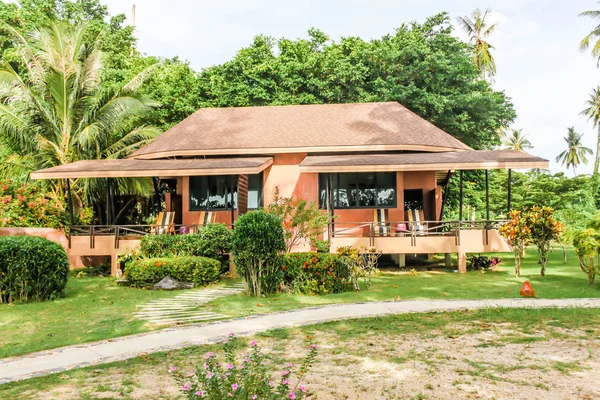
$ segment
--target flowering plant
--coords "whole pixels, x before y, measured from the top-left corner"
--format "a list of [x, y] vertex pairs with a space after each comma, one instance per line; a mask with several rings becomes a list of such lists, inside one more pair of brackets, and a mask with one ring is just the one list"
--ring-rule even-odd
[[230, 334], [229, 339], [224, 343], [225, 363], [220, 363], [213, 352], [206, 354], [204, 365], [195, 367], [190, 373], [183, 373], [173, 366], [169, 368], [169, 372], [181, 386], [181, 390], [188, 399], [207, 399], [212, 400], [235, 399], [281, 400], [286, 399], [301, 399], [305, 397], [306, 389], [299, 383], [315, 361], [317, 351], [317, 345], [311, 345], [309, 352], [296, 373], [297, 378], [293, 379], [292, 364], [287, 364], [286, 368], [278, 375], [277, 382], [273, 381], [266, 366], [265, 357], [254, 340], [250, 345], [251, 350], [239, 363], [236, 358], [235, 353], [239, 343], [236, 336]]

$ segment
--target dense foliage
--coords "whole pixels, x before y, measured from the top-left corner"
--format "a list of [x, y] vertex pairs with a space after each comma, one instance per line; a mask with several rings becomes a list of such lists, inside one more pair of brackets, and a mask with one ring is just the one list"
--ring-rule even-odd
[[6, 236], [0, 238], [0, 303], [20, 301], [40, 301], [57, 298], [64, 292], [69, 273], [69, 263], [67, 255], [63, 247], [56, 243], [43, 238], [31, 236]]
[[44, 227], [60, 229], [67, 225], [68, 221], [67, 214], [63, 203], [55, 194], [44, 191], [40, 185], [28, 184], [18, 184], [6, 181], [0, 184], [0, 227]]
[[228, 254], [231, 249], [231, 232], [224, 224], [214, 223], [200, 228], [198, 232], [193, 234], [167, 235], [169, 234], [149, 235], [142, 237], [139, 250], [141, 255], [148, 258], [161, 257], [198, 256], [220, 259]]
[[513, 251], [515, 261], [514, 266], [515, 277], [520, 277], [520, 267], [525, 247], [530, 237], [530, 228], [526, 225], [526, 220], [521, 211], [512, 210], [509, 214], [509, 221], [500, 227], [499, 231]]
[[271, 286], [274, 281], [272, 277], [278, 272], [278, 257], [286, 248], [281, 220], [275, 216], [262, 210], [256, 210], [243, 215], [236, 220], [232, 236], [232, 251], [237, 271], [245, 280], [249, 294], [256, 296], [276, 290], [276, 286]]
[[216, 400], [231, 399], [247, 400], [252, 399], [286, 400], [291, 399], [303, 399], [306, 395], [306, 389], [300, 383], [313, 364], [317, 354], [317, 346], [313, 344], [297, 371], [293, 372], [293, 364], [290, 363], [274, 378], [266, 366], [266, 358], [255, 341], [250, 343], [250, 351], [240, 362], [236, 356], [236, 351], [239, 347], [238, 339], [231, 333], [228, 339], [223, 345], [225, 355], [224, 362], [219, 362], [217, 357], [212, 351], [206, 355], [203, 366], [196, 365], [187, 375], [180, 372], [177, 367], [170, 367], [169, 371], [181, 386], [181, 390], [186, 398], [195, 400], [200, 399]]
[[281, 273], [276, 276], [279, 282], [283, 282], [283, 288], [291, 292], [300, 294], [319, 295], [344, 292], [353, 290], [350, 270], [341, 258], [341, 257], [335, 254], [306, 252], [308, 253], [289, 253], [284, 255], [280, 261], [281, 267]]
[[590, 284], [594, 284], [596, 276], [600, 270], [599, 259], [598, 259], [600, 252], [600, 232], [592, 228], [588, 228], [575, 234], [573, 241], [576, 253], [578, 257], [581, 270], [587, 275]]
[[537, 247], [539, 255], [539, 261], [541, 265], [540, 275], [544, 277], [548, 258], [548, 254], [552, 245], [558, 242], [564, 230], [563, 224], [555, 219], [553, 213], [553, 209], [549, 207], [539, 207], [535, 206], [525, 214], [525, 223], [529, 229], [529, 240]]
[[125, 272], [125, 276], [131, 286], [140, 288], [152, 286], [164, 278], [170, 276], [178, 281], [187, 282], [192, 282], [197, 286], [203, 286], [217, 281], [221, 272], [221, 264], [216, 260], [204, 257], [197, 257], [189, 256], [187, 257], [161, 258], [146, 258], [134, 260], [127, 265]]

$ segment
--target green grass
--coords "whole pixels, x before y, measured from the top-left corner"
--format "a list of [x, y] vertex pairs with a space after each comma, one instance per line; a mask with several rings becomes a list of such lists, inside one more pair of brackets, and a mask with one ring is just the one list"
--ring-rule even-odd
[[[526, 336], [531, 330], [538, 331], [542, 340], [548, 341], [557, 339], [578, 340], [587, 340], [600, 334], [600, 314], [597, 309], [487, 309], [471, 311], [397, 315], [364, 319], [355, 319], [325, 323], [289, 329], [276, 329], [251, 337], [242, 339], [241, 355], [247, 352], [247, 344], [255, 338], [272, 355], [268, 358], [276, 365], [290, 361], [289, 352], [293, 348], [296, 359], [304, 356], [308, 343], [316, 343], [320, 346], [318, 360], [327, 360], [340, 353], [362, 357], [368, 353], [369, 357], [398, 364], [400, 369], [402, 364], [418, 361], [437, 365], [441, 362], [436, 353], [408, 353], [401, 359], [393, 348], [386, 352], [372, 345], [388, 338], [400, 338], [404, 335], [422, 337], [423, 341], [435, 343], [436, 338], [450, 336], [454, 338], [471, 335], [492, 329], [494, 324], [510, 324], [511, 333]], [[194, 363], [202, 363], [204, 354], [209, 351], [218, 352], [222, 356], [221, 345], [190, 346], [181, 350], [144, 355], [129, 360], [68, 371], [0, 386], [0, 399], [35, 399], [41, 397], [40, 391], [56, 389], [67, 386], [77, 388], [80, 398], [101, 398], [104, 391], [119, 392], [118, 398], [132, 398], [129, 394], [132, 389], [144, 387], [143, 379], [163, 382], [167, 386], [174, 384], [167, 371], [171, 364], [188, 370]], [[520, 369], [541, 369], [538, 365], [523, 364], [515, 367], [497, 363], [466, 360], [464, 374], [470, 376], [478, 376], [501, 383], [508, 380], [497, 375]], [[578, 363], [573, 362], [567, 363], [553, 362], [552, 368], [564, 374], [580, 370]], [[580, 337], [565, 333], [556, 327], [567, 327], [586, 333]], [[156, 394], [145, 398], [166, 398], [162, 395]]]
[[149, 300], [174, 296], [182, 292], [170, 292], [143, 290], [116, 286], [114, 279], [94, 277], [78, 278], [69, 277], [65, 297], [52, 301], [0, 305], [0, 358], [22, 354], [69, 345], [111, 338], [148, 331], [154, 327], [145, 326], [143, 321], [134, 318], [135, 305], [143, 304]]
[[260, 298], [252, 298], [242, 295], [230, 296], [216, 300], [208, 304], [212, 311], [233, 316], [241, 316], [336, 303], [405, 300], [428, 299], [481, 299], [520, 298], [519, 291], [524, 281], [529, 280], [538, 298], [569, 298], [600, 297], [600, 285], [589, 285], [586, 276], [579, 268], [575, 254], [571, 249], [568, 253], [568, 264], [563, 264], [562, 251], [556, 249], [550, 255], [545, 278], [540, 276], [540, 269], [537, 259], [537, 251], [533, 248], [529, 248], [522, 266], [521, 278], [515, 278], [513, 274], [513, 260], [510, 254], [502, 254], [503, 262], [497, 272], [469, 272], [464, 274], [441, 272], [419, 272], [417, 276], [395, 273], [384, 273], [373, 280], [372, 289], [323, 296], [309, 296], [282, 294], [273, 295]]
[[[530, 280], [538, 298], [555, 298], [600, 297], [600, 285], [590, 286], [584, 273], [580, 272], [574, 253], [569, 251], [569, 264], [563, 264], [561, 251], [555, 251], [551, 254], [546, 277], [540, 277], [535, 250], [529, 248], [520, 279], [512, 276], [512, 263], [510, 255], [504, 255], [505, 262], [501, 266], [503, 271], [486, 273], [472, 272], [466, 274], [422, 272], [415, 276], [396, 273], [386, 273], [374, 279], [372, 289], [325, 296], [308, 296], [281, 294], [258, 298], [235, 295], [219, 299], [207, 305], [210, 310], [233, 317], [265, 313], [326, 304], [360, 302], [422, 299], [483, 299], [519, 297], [519, 289], [525, 280]], [[180, 293], [141, 290], [116, 286], [111, 278], [70, 278], [65, 297], [54, 301], [8, 305], [0, 305], [0, 358], [28, 353], [62, 346], [112, 338], [157, 329], [133, 317], [135, 306], [157, 298], [174, 296]], [[536, 340], [516, 338], [515, 340]]]

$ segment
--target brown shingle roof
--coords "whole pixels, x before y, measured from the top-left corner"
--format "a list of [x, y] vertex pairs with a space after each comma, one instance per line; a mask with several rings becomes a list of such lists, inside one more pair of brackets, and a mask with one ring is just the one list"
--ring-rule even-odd
[[548, 161], [544, 159], [522, 152], [509, 150], [478, 150], [476, 151], [463, 151], [427, 153], [375, 154], [359, 155], [307, 156], [300, 165], [300, 172], [339, 172], [346, 171], [350, 172], [369, 171], [421, 171], [454, 170], [495, 169], [520, 168], [535, 168], [548, 169]]
[[31, 174], [31, 179], [76, 178], [99, 178], [122, 177], [169, 177], [203, 175], [252, 174], [257, 174], [272, 163], [272, 157], [254, 157], [252, 158], [202, 159], [154, 160], [120, 159], [90, 160], [78, 161], [73, 163], [37, 171]]
[[159, 137], [152, 143], [140, 149], [130, 157], [135, 158], [159, 158], [171, 156], [208, 155], [219, 154], [266, 154], [300, 152], [316, 152], [378, 150], [403, 150], [428, 151], [471, 150], [468, 146], [415, 114], [396, 102], [372, 103], [224, 108], [207, 108], [201, 109]]

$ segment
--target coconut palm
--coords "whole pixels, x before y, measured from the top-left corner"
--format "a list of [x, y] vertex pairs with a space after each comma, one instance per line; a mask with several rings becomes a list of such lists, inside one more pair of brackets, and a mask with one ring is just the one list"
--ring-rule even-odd
[[483, 77], [493, 77], [496, 73], [496, 66], [491, 51], [494, 47], [485, 39], [491, 35], [497, 24], [487, 25], [486, 19], [491, 11], [487, 9], [482, 13], [480, 9], [475, 9], [471, 16], [459, 17], [458, 22], [469, 36], [469, 41], [474, 47], [474, 53], [473, 57], [476, 65]]
[[581, 140], [583, 135], [576, 132], [573, 127], [569, 127], [567, 136], [563, 138], [567, 144], [567, 148], [556, 157], [556, 161], [562, 163], [567, 168], [572, 167], [574, 175], [576, 175], [576, 167], [581, 164], [587, 164], [588, 161], [586, 156], [593, 154], [593, 151], [589, 148], [582, 145]]
[[[101, 36], [85, 40], [90, 34], [86, 25], [70, 26], [55, 23], [48, 27], [32, 31], [26, 37], [10, 27], [4, 28], [10, 33], [25, 70], [17, 72], [7, 62], [0, 66], [0, 144], [10, 155], [5, 157], [0, 167], [0, 174], [11, 179], [24, 179], [33, 170], [51, 167], [88, 159], [122, 158], [159, 135], [158, 129], [138, 123], [155, 103], [135, 93], [156, 66], [152, 66], [118, 88], [109, 88], [102, 85], [103, 67], [103, 54], [100, 49]], [[97, 180], [78, 179], [71, 182], [77, 205], [93, 203], [104, 190]], [[120, 193], [138, 194], [149, 189], [148, 183], [141, 180], [119, 180]], [[65, 194], [65, 181], [57, 180], [49, 183], [51, 189], [61, 196]]]
[[596, 150], [593, 173], [594, 181], [597, 182], [600, 163], [600, 93], [600, 86], [598, 86], [592, 90], [590, 94], [586, 103], [586, 107], [580, 114], [588, 117], [588, 120], [592, 121], [594, 127], [598, 129], [597, 137]]
[[504, 144], [506, 149], [519, 151], [523, 152], [527, 149], [533, 148], [531, 142], [527, 139], [527, 135], [522, 133], [522, 129], [514, 129], [509, 133], [505, 134]]
[[[592, 45], [591, 53], [598, 61], [600, 64], [600, 23], [591, 30], [589, 34], [584, 37], [581, 41], [579, 47], [581, 51], [585, 51]], [[600, 10], [589, 10], [583, 12], [579, 14], [579, 16], [588, 17], [598, 20], [600, 20]]]

